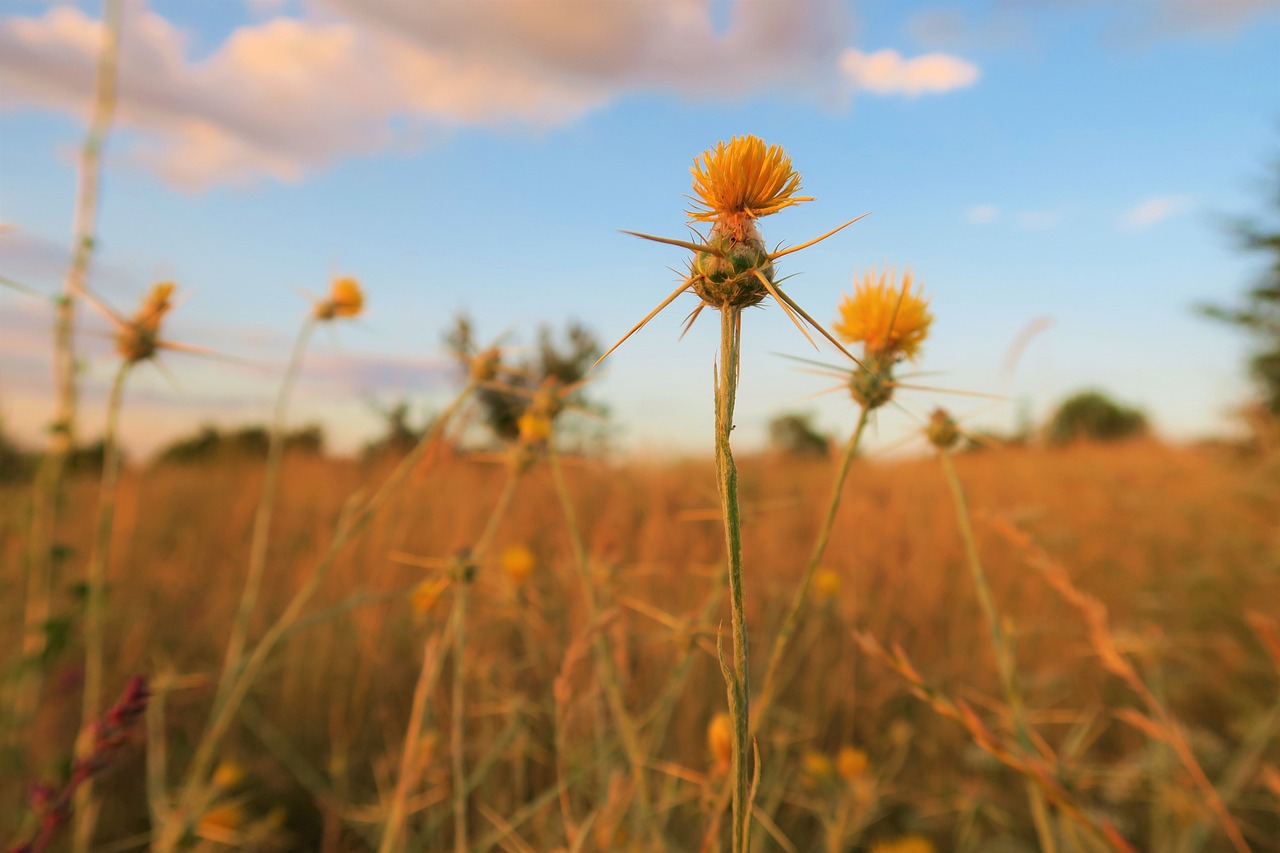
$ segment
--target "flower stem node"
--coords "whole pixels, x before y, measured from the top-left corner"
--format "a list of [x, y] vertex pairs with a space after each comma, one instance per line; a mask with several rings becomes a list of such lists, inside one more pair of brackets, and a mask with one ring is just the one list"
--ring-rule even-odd
[[931, 444], [940, 450], [947, 450], [954, 446], [958, 441], [960, 434], [957, 423], [945, 409], [938, 408], [931, 414], [929, 422], [925, 429], [926, 435]]
[[134, 364], [152, 358], [160, 344], [160, 328], [162, 320], [172, 307], [172, 299], [175, 287], [171, 281], [154, 285], [145, 298], [137, 313], [119, 328], [115, 341], [117, 353], [127, 361]]

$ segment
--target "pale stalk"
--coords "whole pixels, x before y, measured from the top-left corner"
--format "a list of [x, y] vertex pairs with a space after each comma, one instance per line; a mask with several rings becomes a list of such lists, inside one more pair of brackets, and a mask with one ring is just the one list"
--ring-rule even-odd
[[[427, 709], [427, 699], [438, 677], [442, 655], [438, 653], [439, 637], [428, 637], [424, 646], [423, 661], [415, 688], [410, 717], [402, 746], [400, 767], [379, 846], [379, 853], [392, 853], [403, 848], [401, 837], [414, 778], [413, 768], [418, 767], [418, 754], [421, 748], [422, 731]], [[471, 556], [471, 560], [478, 560], [481, 553], [487, 549], [513, 496], [518, 475], [513, 467]], [[455, 605], [449, 628], [455, 659], [455, 691], [460, 689], [456, 682], [460, 669], [458, 656], [462, 641], [457, 640], [460, 619], [457, 609], [458, 596], [465, 595], [466, 580], [458, 576], [455, 580]], [[465, 824], [466, 797], [467, 789], [464, 776], [461, 783], [455, 774], [454, 784], [455, 811], [460, 800]], [[451, 727], [451, 749], [461, 756], [461, 725], [455, 710], [457, 733]], [[460, 695], [455, 694], [454, 700], [461, 700]], [[465, 828], [462, 837], [465, 845]]]
[[85, 287], [95, 241], [101, 173], [101, 151], [114, 114], [122, 11], [122, 0], [105, 0], [102, 34], [91, 115], [79, 162], [77, 195], [73, 228], [72, 258], [60, 297], [56, 301], [53, 366], [57, 394], [53, 420], [34, 488], [22, 654], [24, 665], [15, 698], [13, 734], [19, 737], [38, 704], [42, 673], [39, 660], [47, 645], [45, 626], [49, 618], [54, 566], [53, 548], [67, 455], [74, 443], [77, 402], [76, 361], [74, 338], [76, 300]]
[[762, 727], [774, 701], [779, 669], [787, 646], [796, 628], [815, 573], [824, 556], [842, 497], [845, 483], [869, 416], [869, 409], [863, 405], [855, 428], [844, 448], [825, 515], [800, 583], [793, 596], [774, 644], [765, 673], [752, 728], [756, 732]]
[[299, 330], [285, 374], [278, 392], [270, 427], [268, 451], [262, 490], [254, 520], [248, 571], [229, 641], [214, 703], [215, 708], [223, 701], [236, 672], [242, 662], [248, 629], [257, 602], [266, 565], [272, 519], [274, 510], [285, 441], [285, 423], [288, 405], [306, 347], [316, 323], [315, 316], [310, 313]]
[[[957, 523], [966, 552], [967, 563], [989, 630], [1003, 693], [1009, 706], [1016, 736], [1021, 746], [1031, 755], [1037, 751], [1031, 737], [1024, 702], [1017, 684], [1013, 651], [1004, 631], [977, 548], [964, 492], [948, 450], [940, 447], [939, 455], [952, 497], [957, 517]], [[1041, 851], [1045, 853], [1056, 853], [1057, 847], [1046, 800], [1040, 788], [1027, 778], [1023, 780]]]
[[[80, 731], [75, 749], [77, 760], [87, 760], [93, 752], [95, 721], [99, 719], [104, 667], [106, 573], [108, 567], [121, 460], [118, 438], [119, 421], [126, 378], [133, 363], [125, 358], [116, 372], [109, 395], [103, 439], [103, 466], [94, 542], [86, 576], [86, 598], [84, 615], [85, 657]], [[73, 850], [82, 853], [89, 850], [96, 820], [93, 779], [90, 775], [75, 794]]]
[[[651, 835], [651, 839], [656, 845], [661, 843], [659, 827], [652, 819], [652, 809], [647, 777], [645, 771], [645, 756], [635, 721], [627, 709], [619, 675], [614, 666], [602, 632], [598, 632], [594, 637], [593, 648], [597, 673], [612, 714], [617, 724], [630, 767], [636, 796], [637, 808], [634, 818], [636, 828]], [[548, 459], [569, 534], [583, 589], [589, 626], [597, 623], [599, 612], [595, 589], [588, 558], [554, 441], [548, 439]]]
[[748, 759], [751, 740], [749, 710], [749, 665], [741, 543], [741, 525], [737, 473], [730, 442], [740, 361], [740, 309], [727, 306], [721, 309], [721, 341], [718, 376], [715, 391], [715, 436], [716, 464], [727, 550], [732, 617], [733, 667], [729, 667], [721, 656], [721, 668], [726, 681], [730, 719], [734, 731], [732, 808], [733, 814], [732, 853], [748, 853], [751, 806], [751, 777]]
[[329, 547], [306, 582], [293, 597], [283, 612], [252, 648], [245, 662], [236, 675], [222, 705], [214, 709], [199, 741], [184, 779], [177, 805], [169, 814], [153, 848], [157, 853], [171, 853], [198, 819], [201, 794], [223, 738], [229, 729], [240, 706], [271, 653], [299, 619], [308, 603], [341, 551], [397, 491], [469, 397], [475, 386], [473, 382], [468, 385], [441, 415], [412, 451], [398, 464], [379, 489], [367, 502], [357, 503], [354, 499], [343, 514]]

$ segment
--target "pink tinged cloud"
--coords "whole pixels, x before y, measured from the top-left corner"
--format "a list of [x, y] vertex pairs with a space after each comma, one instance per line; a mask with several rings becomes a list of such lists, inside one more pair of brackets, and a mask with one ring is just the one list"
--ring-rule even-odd
[[914, 97], [926, 94], [940, 94], [973, 86], [980, 79], [980, 71], [975, 65], [957, 57], [934, 52], [907, 59], [895, 50], [887, 49], [868, 54], [852, 48], [844, 51], [840, 59], [841, 68], [858, 89], [882, 95], [899, 95]]
[[1192, 206], [1192, 200], [1185, 196], [1171, 195], [1149, 198], [1139, 203], [1122, 215], [1119, 223], [1121, 228], [1127, 230], [1142, 230], [1152, 227], [1169, 218], [1188, 211]]

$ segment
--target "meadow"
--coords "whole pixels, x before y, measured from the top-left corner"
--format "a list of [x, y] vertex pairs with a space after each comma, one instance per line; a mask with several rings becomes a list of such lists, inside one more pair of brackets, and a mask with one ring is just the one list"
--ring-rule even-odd
[[[726, 843], [727, 746], [713, 732], [726, 700], [715, 648], [728, 616], [722, 534], [711, 462], [565, 459], [561, 465], [580, 533], [570, 535], [545, 458], [522, 473], [466, 592], [461, 667], [445, 651], [458, 632], [458, 588], [449, 555], [481, 537], [514, 469], [494, 460], [441, 453], [416, 464], [402, 488], [338, 556], [304, 614], [274, 652], [218, 749], [186, 844], [201, 849], [375, 850], [400, 781], [408, 726], [422, 727], [403, 820], [409, 849], [448, 849], [453, 840], [452, 759], [466, 767], [471, 850], [653, 849], [590, 644], [602, 637], [643, 750], [648, 815], [667, 850], [716, 850]], [[999, 449], [956, 457], [995, 601], [1013, 637], [1027, 715], [1072, 806], [1114, 825], [1137, 850], [1228, 850], [1204, 795], [1171, 747], [1128, 717], [1151, 714], [1138, 693], [1105, 669], [1084, 616], [1045, 579], [1045, 554], [1107, 607], [1116, 644], [1176, 723], [1254, 850], [1278, 849], [1277, 666], [1247, 616], [1280, 612], [1275, 519], [1280, 511], [1277, 461], [1140, 441], [1115, 445]], [[825, 558], [781, 670], [777, 706], [759, 735], [756, 850], [1036, 850], [1021, 774], [977, 745], [973, 733], [912, 692], [910, 682], [855, 640], [855, 631], [902, 649], [930, 690], [971, 707], [1002, 743], [1013, 729], [944, 475], [936, 458], [854, 461]], [[120, 482], [107, 595], [105, 684], [114, 696], [132, 675], [146, 673], [153, 691], [148, 736], [161, 732], [169, 770], [151, 784], [176, 791], [208, 716], [240, 594], [264, 470], [261, 460], [127, 469]], [[742, 459], [743, 549], [749, 564], [747, 612], [757, 676], [802, 573], [832, 479], [834, 464], [763, 456]], [[392, 464], [299, 457], [285, 458], [267, 571], [250, 636], [259, 638], [323, 561], [350, 495], [386, 477]], [[79, 724], [82, 645], [77, 616], [66, 648], [52, 659], [34, 727], [5, 755], [3, 825], [20, 827], [31, 782], [59, 778]], [[143, 849], [152, 841], [147, 786], [158, 746], [139, 733], [102, 774], [97, 850]], [[4, 648], [20, 644], [21, 582], [29, 487], [1, 492]], [[76, 566], [92, 549], [97, 478], [71, 480], [65, 506], [67, 557], [57, 585], [58, 612], [75, 613]], [[1054, 807], [1058, 849], [1107, 849]], [[414, 721], [414, 691], [425, 655], [437, 671]], [[584, 547], [597, 601], [589, 609], [573, 550]], [[466, 711], [454, 717], [454, 678], [461, 678]]]

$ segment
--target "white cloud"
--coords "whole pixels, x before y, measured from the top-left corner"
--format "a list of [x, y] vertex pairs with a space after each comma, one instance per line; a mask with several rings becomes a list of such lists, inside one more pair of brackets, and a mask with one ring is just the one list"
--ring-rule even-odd
[[[617, 2], [610, 0], [443, 0], [414, 4], [396, 0], [308, 0], [301, 17], [275, 17], [243, 24], [210, 50], [194, 53], [189, 35], [137, 0], [127, 6], [120, 71], [118, 122], [139, 133], [128, 135], [132, 160], [184, 189], [273, 178], [293, 182], [346, 156], [376, 152], [458, 126], [515, 124], [537, 128], [568, 122], [630, 91], [645, 89], [703, 98], [732, 98], [773, 91], [836, 102], [848, 93], [850, 79], [871, 92], [915, 95], [973, 84], [978, 70], [964, 61], [936, 54], [905, 60], [890, 51], [867, 55], [844, 50], [850, 28], [843, 0], [794, 0], [788, 3], [735, 0], [723, 30], [713, 25], [712, 0]], [[86, 114], [100, 42], [100, 24], [73, 6], [54, 6], [38, 16], [0, 18], [0, 73], [6, 80], [1, 108], [52, 108], [80, 117]], [[257, 14], [284, 0], [249, 0]]]
[[976, 66], [960, 58], [940, 53], [931, 53], [907, 59], [895, 50], [885, 49], [870, 54], [851, 48], [843, 52], [840, 59], [840, 67], [859, 89], [883, 95], [896, 94], [914, 97], [924, 94], [940, 94], [974, 85], [980, 77], [980, 71]]
[[992, 223], [999, 217], [1000, 211], [996, 205], [990, 204], [980, 204], [969, 208], [966, 212], [966, 220], [972, 224], [983, 225]]
[[1119, 222], [1120, 227], [1127, 230], [1142, 230], [1153, 226], [1171, 217], [1188, 211], [1191, 206], [1191, 200], [1185, 196], [1170, 195], [1150, 198], [1140, 202], [1121, 216]]

